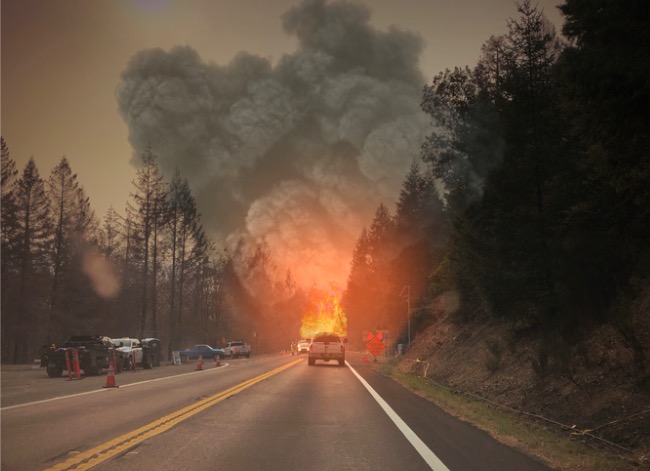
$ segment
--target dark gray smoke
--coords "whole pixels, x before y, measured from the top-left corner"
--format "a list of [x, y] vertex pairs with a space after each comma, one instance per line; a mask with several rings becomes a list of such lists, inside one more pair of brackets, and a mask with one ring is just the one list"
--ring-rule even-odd
[[393, 28], [384, 33], [369, 26], [370, 12], [360, 4], [342, 1], [306, 0], [282, 16], [285, 33], [297, 36], [300, 45], [294, 53], [285, 55], [275, 65], [260, 57], [242, 51], [226, 66], [204, 62], [191, 47], [176, 47], [168, 51], [157, 49], [140, 51], [131, 58], [116, 92], [120, 112], [130, 128], [129, 138], [137, 156], [150, 143], [165, 174], [170, 175], [175, 166], [190, 182], [207, 230], [220, 241], [242, 236], [267, 239], [281, 273], [289, 267], [304, 282], [343, 281], [347, 275], [351, 251], [363, 225], [367, 225], [379, 202], [394, 203], [411, 161], [419, 157], [419, 148], [429, 129], [429, 121], [419, 106], [424, 79], [417, 65], [422, 46], [419, 36]]

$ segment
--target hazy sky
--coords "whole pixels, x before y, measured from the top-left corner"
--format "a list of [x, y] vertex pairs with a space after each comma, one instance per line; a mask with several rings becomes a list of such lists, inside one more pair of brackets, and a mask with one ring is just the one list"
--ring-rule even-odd
[[[302, 0], [2, 0], [2, 133], [20, 170], [32, 155], [44, 179], [65, 154], [101, 218], [111, 204], [120, 213], [131, 192], [135, 171], [130, 159], [145, 139], [152, 140], [152, 125], [161, 132], [174, 119], [182, 127], [186, 115], [152, 116], [150, 103], [146, 122], [133, 103], [154, 90], [168, 102], [175, 95], [181, 108], [187, 101], [169, 90], [169, 76], [166, 80], [167, 93], [159, 87], [142, 92], [154, 75], [188, 62], [213, 88], [215, 80], [231, 80], [248, 66], [232, 60], [242, 51], [266, 59], [266, 69], [255, 76], [259, 84], [273, 82], [275, 88], [263, 86], [213, 98], [232, 103], [225, 125], [203, 131], [211, 136], [202, 147], [174, 146], [172, 142], [150, 142], [160, 155], [166, 172], [177, 165], [197, 189], [203, 217], [211, 218], [206, 192], [198, 187], [224, 184], [226, 172], [235, 172], [240, 185], [220, 190], [233, 192], [232, 203], [240, 206], [241, 216], [223, 224], [224, 237], [245, 221], [247, 231], [256, 236], [268, 230], [281, 205], [290, 206], [298, 197], [323, 202], [321, 210], [340, 219], [349, 218], [350, 231], [341, 247], [350, 248], [350, 234], [358, 234], [359, 215], [364, 216], [381, 201], [370, 201], [362, 212], [346, 205], [350, 197], [344, 189], [339, 200], [332, 196], [342, 184], [328, 182], [332, 172], [318, 170], [318, 162], [333, 165], [323, 152], [313, 169], [301, 169], [298, 177], [282, 174], [276, 182], [255, 180], [256, 171], [271, 176], [273, 164], [259, 165], [261, 154], [278, 163], [277, 144], [268, 140], [276, 128], [253, 122], [246, 115], [246, 106], [258, 99], [281, 100], [284, 107], [305, 117], [306, 95], [297, 96], [285, 90], [292, 79], [303, 73], [297, 64], [302, 61], [316, 68], [322, 56], [314, 50], [306, 51], [317, 41], [329, 41], [310, 29], [315, 9], [300, 8]], [[512, 0], [362, 0], [370, 15], [367, 25], [357, 9], [348, 9], [340, 16], [349, 20], [342, 27], [371, 33], [369, 41], [382, 47], [403, 47], [403, 61], [413, 60], [425, 84], [439, 71], [456, 66], [475, 65], [482, 44], [491, 36], [506, 33], [506, 19], [518, 16]], [[390, 155], [381, 157], [380, 140], [346, 126], [370, 107], [361, 104], [352, 114], [334, 110], [336, 117], [320, 124], [341, 138], [360, 142], [355, 170], [363, 173], [364, 181], [389, 190], [395, 186], [389, 176], [381, 176], [368, 154], [373, 149], [386, 166], [394, 165]], [[330, 69], [320, 85], [335, 99], [352, 75], [390, 98], [396, 93], [392, 87], [396, 79], [412, 87], [415, 93], [404, 93], [417, 107], [418, 76], [398, 77], [399, 71], [387, 72], [388, 81], [383, 81], [379, 72], [363, 78], [350, 69], [334, 75]], [[170, 154], [165, 149], [202, 153], [207, 160], [220, 152], [235, 153], [239, 167], [227, 168], [228, 162], [210, 163], [215, 180], [204, 180], [201, 166]], [[255, 138], [251, 148], [226, 146], [224, 141], [238, 136], [233, 123], [256, 131], [261, 126], [267, 134]], [[394, 121], [376, 126], [411, 128], [412, 112], [391, 104]], [[559, 30], [562, 21], [556, 7], [560, 0], [539, 0], [538, 5]], [[281, 122], [278, 129], [294, 136], [289, 147], [297, 153], [296, 123]], [[255, 184], [268, 190], [255, 192], [242, 183], [247, 174]], [[326, 113], [327, 100], [322, 98], [310, 113]], [[386, 197], [386, 193], [365, 193], [354, 194], [359, 199]], [[322, 192], [311, 194], [307, 183], [322, 182]], [[162, 47], [163, 54], [144, 53], [131, 60], [138, 51]], [[294, 7], [294, 19], [285, 25], [281, 15]], [[277, 233], [276, 243], [287, 236], [286, 227]], [[293, 169], [305, 158], [295, 154], [292, 161]], [[413, 35], [388, 34], [392, 27]], [[207, 120], [217, 119], [211, 102]], [[276, 114], [257, 118], [278, 120], [278, 110], [270, 111]], [[330, 144], [325, 132], [318, 142]], [[176, 45], [190, 48], [169, 52]], [[227, 219], [223, 207], [217, 217]], [[197, 98], [185, 89], [189, 100]], [[276, 67], [285, 57], [285, 67]], [[420, 36], [421, 46], [412, 38]]]

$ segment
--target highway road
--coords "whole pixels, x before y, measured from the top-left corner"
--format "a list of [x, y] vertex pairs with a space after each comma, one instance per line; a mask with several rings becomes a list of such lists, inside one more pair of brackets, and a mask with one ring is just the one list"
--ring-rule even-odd
[[377, 372], [357, 354], [349, 353], [344, 368], [332, 362], [308, 366], [306, 356], [263, 355], [220, 363], [205, 362], [202, 372], [193, 365], [168, 366], [116, 375], [117, 388], [105, 388], [106, 376], [85, 378], [78, 381], [48, 378], [42, 369], [2, 373], [2, 421], [1, 458], [3, 471], [88, 469], [101, 470], [290, 470], [362, 470], [549, 471], [544, 465], [491, 439], [486, 433], [456, 419]]

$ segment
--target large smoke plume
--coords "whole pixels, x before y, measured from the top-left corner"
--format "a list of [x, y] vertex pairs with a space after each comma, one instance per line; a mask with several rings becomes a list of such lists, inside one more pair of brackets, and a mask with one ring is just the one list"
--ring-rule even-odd
[[191, 47], [175, 47], [168, 51], [157, 49], [140, 51], [131, 58], [116, 92], [120, 112], [128, 124], [135, 165], [142, 150], [150, 143], [163, 171], [169, 176], [175, 167], [189, 180], [208, 232], [223, 243], [241, 236], [266, 239], [279, 270], [290, 268], [300, 282], [344, 282], [352, 249], [363, 225], [367, 225], [380, 202], [393, 203], [411, 162], [419, 157], [419, 148], [429, 129], [429, 121], [419, 106], [424, 79], [417, 65], [423, 44], [418, 36], [395, 28], [380, 32], [369, 24], [370, 11], [360, 3], [307, 0], [282, 15], [284, 31], [298, 38], [298, 48], [274, 64], [264, 58], [242, 51], [225, 66], [204, 62]]

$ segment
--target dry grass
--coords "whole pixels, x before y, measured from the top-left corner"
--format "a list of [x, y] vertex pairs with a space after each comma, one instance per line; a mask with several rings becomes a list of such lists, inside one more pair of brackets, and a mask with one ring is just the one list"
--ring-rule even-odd
[[543, 461], [555, 469], [567, 471], [629, 471], [642, 469], [639, 465], [606, 451], [597, 449], [572, 437], [568, 431], [562, 432], [550, 429], [534, 422], [518, 414], [495, 407], [483, 401], [457, 393], [452, 390], [436, 384], [427, 378], [399, 371], [393, 362], [386, 362], [377, 365], [383, 373], [391, 377], [419, 395], [431, 401], [449, 413], [486, 431], [497, 440]]

